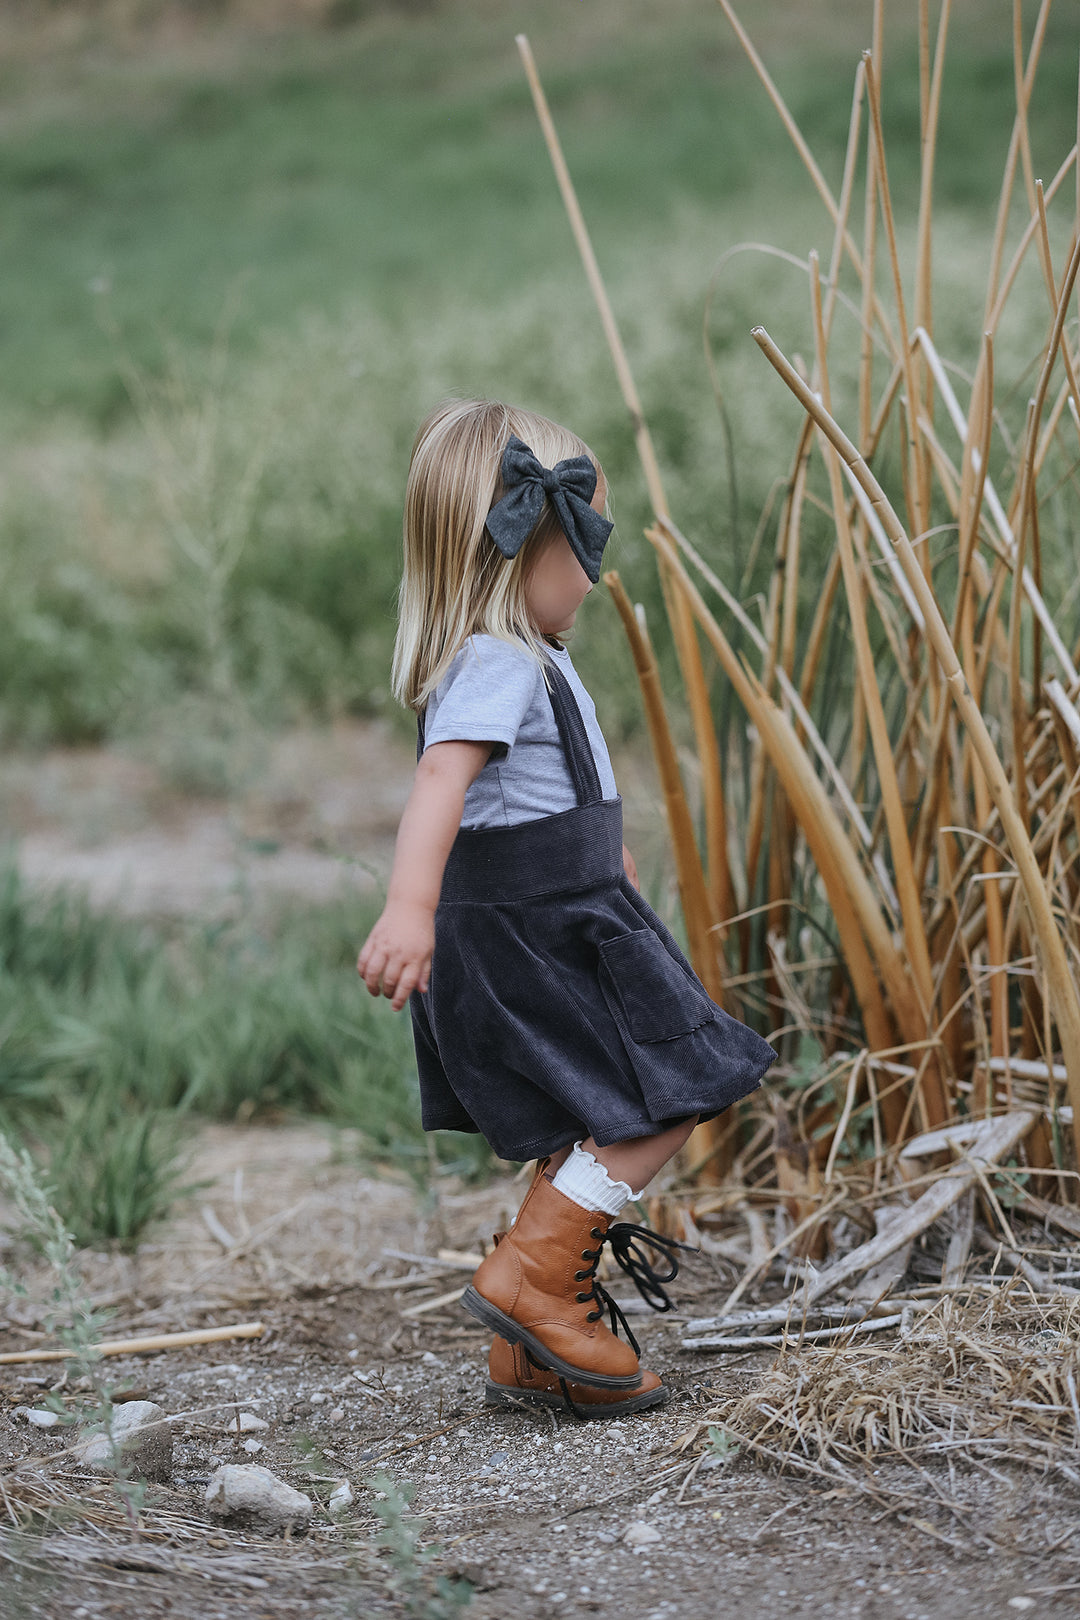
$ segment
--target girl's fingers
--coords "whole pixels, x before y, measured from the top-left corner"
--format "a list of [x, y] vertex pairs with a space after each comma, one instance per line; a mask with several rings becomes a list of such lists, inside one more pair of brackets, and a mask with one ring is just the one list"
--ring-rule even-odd
[[411, 962], [403, 970], [398, 978], [395, 992], [392, 1001], [392, 1007], [395, 1012], [401, 1010], [418, 981], [419, 975], [419, 965]]
[[383, 950], [376, 948], [371, 952], [366, 961], [361, 975], [369, 993], [375, 996], [379, 995], [387, 961], [387, 953]]

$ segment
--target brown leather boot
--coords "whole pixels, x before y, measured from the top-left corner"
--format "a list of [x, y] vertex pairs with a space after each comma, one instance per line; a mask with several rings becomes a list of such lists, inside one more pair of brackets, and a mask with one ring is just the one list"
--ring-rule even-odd
[[568, 1407], [578, 1417], [584, 1419], [614, 1418], [664, 1404], [671, 1393], [654, 1372], [642, 1369], [640, 1386], [634, 1391], [603, 1390], [573, 1382], [536, 1365], [522, 1344], [513, 1345], [496, 1334], [489, 1353], [489, 1377], [486, 1385], [485, 1402], [488, 1406], [513, 1408], [523, 1403], [551, 1407]]
[[[543, 1365], [570, 1380], [603, 1389], [624, 1390], [636, 1388], [640, 1380], [636, 1341], [617, 1306], [596, 1280], [596, 1270], [611, 1217], [603, 1213], [586, 1210], [557, 1190], [543, 1160], [511, 1227], [482, 1262], [462, 1299], [462, 1305], [495, 1333], [523, 1346]], [[620, 1316], [631, 1344], [622, 1343], [601, 1319], [603, 1304], [607, 1302], [613, 1323]]]

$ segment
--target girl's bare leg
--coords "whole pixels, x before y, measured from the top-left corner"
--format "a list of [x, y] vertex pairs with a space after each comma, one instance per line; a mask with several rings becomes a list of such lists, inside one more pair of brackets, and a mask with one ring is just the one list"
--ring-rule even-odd
[[[698, 1120], [696, 1115], [656, 1135], [638, 1138], [598, 1147], [590, 1136], [582, 1141], [583, 1150], [594, 1155], [612, 1179], [625, 1182], [635, 1191], [642, 1190], [687, 1141]], [[572, 1151], [568, 1145], [552, 1153], [549, 1173], [553, 1175]]]

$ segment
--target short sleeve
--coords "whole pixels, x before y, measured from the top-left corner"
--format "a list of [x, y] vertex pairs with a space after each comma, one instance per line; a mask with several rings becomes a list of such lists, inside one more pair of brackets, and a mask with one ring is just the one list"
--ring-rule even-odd
[[466, 643], [435, 692], [425, 724], [425, 747], [439, 742], [461, 740], [494, 743], [493, 758], [504, 758], [515, 741], [533, 697], [540, 672], [537, 662], [526, 649], [492, 636], [476, 636]]

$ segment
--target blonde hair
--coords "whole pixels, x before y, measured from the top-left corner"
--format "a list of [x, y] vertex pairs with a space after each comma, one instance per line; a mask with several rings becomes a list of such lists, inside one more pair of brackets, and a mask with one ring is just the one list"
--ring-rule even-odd
[[513, 560], [504, 558], [485, 529], [487, 514], [504, 493], [500, 471], [502, 454], [512, 433], [525, 442], [545, 467], [581, 454], [588, 454], [602, 479], [600, 466], [580, 437], [535, 413], [494, 402], [466, 400], [442, 403], [425, 418], [414, 441], [406, 488], [404, 518], [404, 563], [393, 665], [393, 691], [403, 705], [421, 711], [457, 653], [471, 635], [485, 634], [524, 644], [540, 659], [539, 637], [528, 617], [524, 592], [530, 569], [542, 550], [562, 532], [547, 502], [536, 526]]

